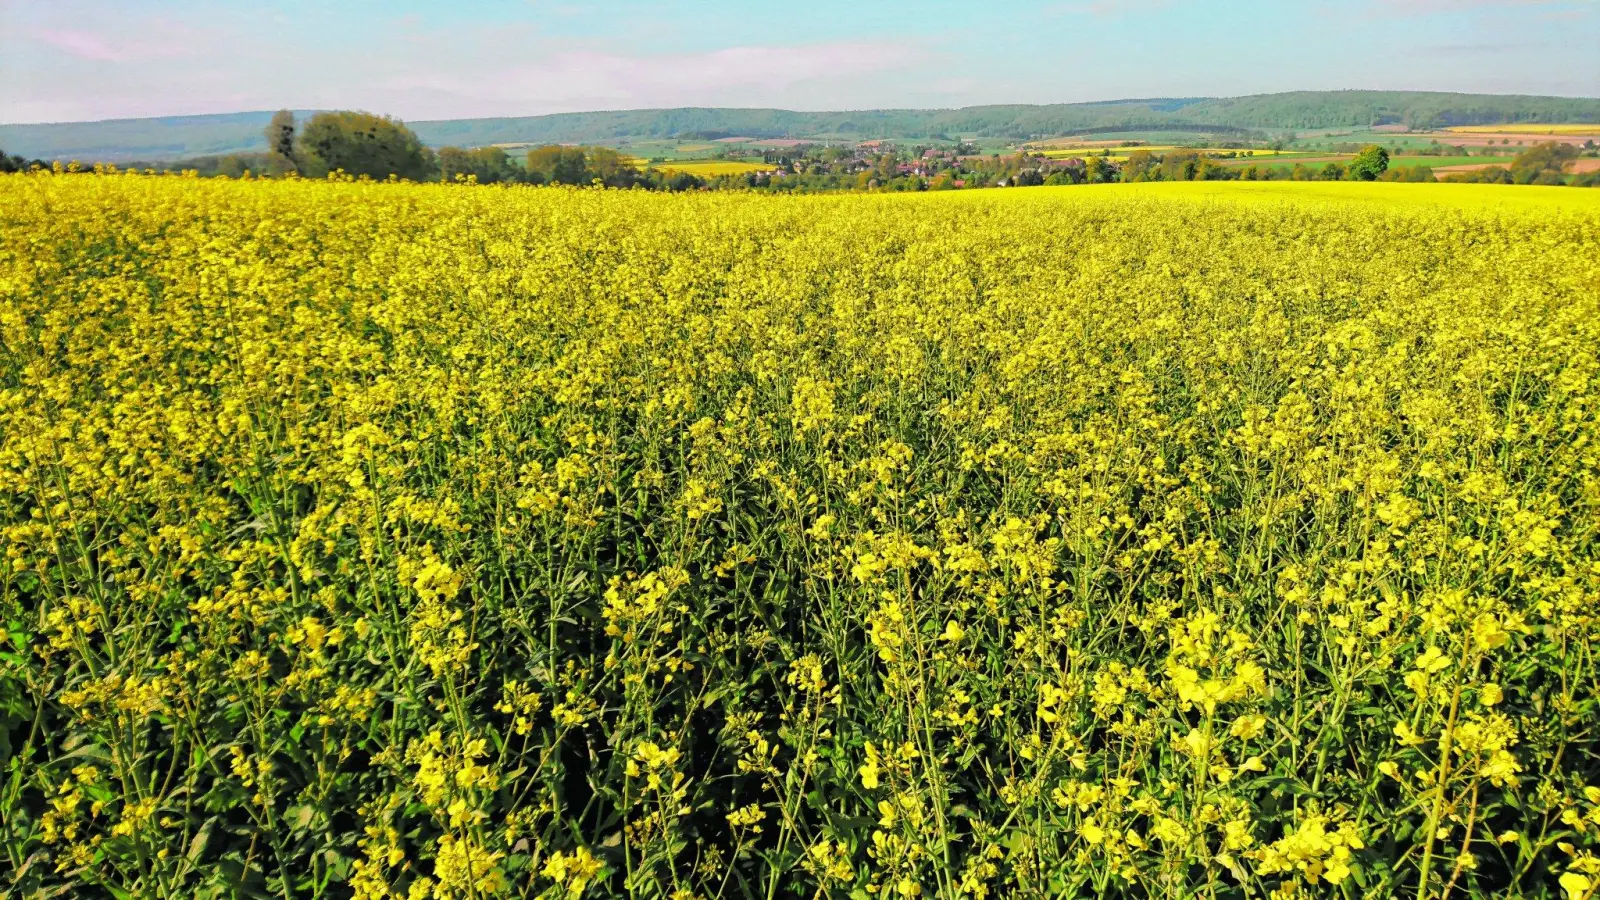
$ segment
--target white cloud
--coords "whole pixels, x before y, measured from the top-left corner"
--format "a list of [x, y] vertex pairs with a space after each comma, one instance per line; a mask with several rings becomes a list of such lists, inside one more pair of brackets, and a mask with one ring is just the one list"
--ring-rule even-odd
[[632, 56], [593, 50], [558, 52], [530, 62], [495, 66], [464, 74], [452, 71], [402, 73], [386, 79], [378, 90], [398, 100], [408, 97], [431, 109], [447, 102], [450, 115], [512, 114], [508, 111], [558, 111], [718, 104], [734, 102], [756, 103], [806, 85], [824, 84], [913, 66], [924, 57], [914, 46], [891, 42], [838, 42], [795, 46], [741, 46], [700, 53]]

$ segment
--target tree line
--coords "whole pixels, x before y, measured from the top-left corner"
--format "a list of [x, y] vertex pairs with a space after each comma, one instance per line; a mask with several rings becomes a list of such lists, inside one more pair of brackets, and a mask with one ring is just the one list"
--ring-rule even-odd
[[51, 163], [38, 159], [29, 160], [19, 155], [8, 155], [0, 150], [0, 174], [29, 171], [30, 169], [37, 168], [50, 169]]
[[[334, 173], [380, 180], [392, 178], [418, 182], [547, 184], [682, 191], [706, 186], [704, 180], [685, 172], [670, 173], [636, 168], [628, 157], [609, 147], [549, 145], [532, 148], [519, 160], [499, 146], [468, 148], [448, 146], [435, 150], [422, 142], [413, 130], [395, 118], [354, 111], [322, 112], [300, 123], [289, 110], [276, 112], [264, 130], [266, 151], [209, 155], [168, 162], [130, 163], [117, 168], [163, 172], [191, 172], [202, 177], [325, 177]], [[107, 168], [29, 160], [0, 152], [0, 173], [33, 170], [73, 172]]]
[[1540, 143], [1516, 155], [1507, 167], [1495, 166], [1468, 172], [1451, 173], [1444, 180], [1450, 182], [1538, 185], [1568, 185], [1588, 187], [1600, 187], [1600, 171], [1567, 175], [1566, 168], [1579, 157], [1579, 149], [1573, 145], [1554, 141]]
[[[763, 154], [770, 169], [703, 179], [692, 174], [637, 167], [634, 160], [609, 147], [550, 145], [534, 147], [518, 160], [500, 146], [429, 148], [406, 124], [390, 117], [347, 111], [317, 113], [301, 125], [290, 111], [279, 111], [265, 128], [266, 152], [195, 158], [151, 168], [209, 176], [324, 177], [337, 172], [351, 177], [478, 184], [546, 184], [678, 191], [705, 188], [792, 192], [924, 191], [967, 188], [1190, 180], [1294, 180], [1435, 181], [1434, 172], [1425, 166], [1390, 167], [1389, 151], [1378, 145], [1363, 146], [1351, 160], [1314, 165], [1236, 164], [1250, 153], [1181, 148], [1160, 153], [1133, 148], [1120, 163], [1091, 152], [1082, 159], [1052, 161], [1039, 152], [980, 157], [975, 146], [960, 143], [952, 150], [916, 146], [907, 157], [889, 146], [865, 145], [852, 149], [834, 145], [811, 145]], [[1546, 141], [1521, 152], [1506, 165], [1450, 174], [1442, 180], [1457, 182], [1600, 186], [1600, 173], [1567, 173], [1580, 149], [1567, 144]], [[40, 168], [61, 173], [85, 169], [0, 154], [0, 173]]]
[[353, 177], [487, 184], [505, 183], [544, 184], [682, 190], [703, 186], [701, 180], [686, 173], [668, 174], [635, 168], [630, 159], [612, 148], [549, 145], [532, 148], [520, 163], [498, 145], [466, 149], [449, 145], [436, 151], [424, 144], [413, 131], [397, 119], [360, 112], [345, 111], [316, 113], [302, 127], [287, 110], [276, 113], [264, 132], [269, 147], [266, 174], [294, 173], [307, 177], [324, 177], [337, 171]]

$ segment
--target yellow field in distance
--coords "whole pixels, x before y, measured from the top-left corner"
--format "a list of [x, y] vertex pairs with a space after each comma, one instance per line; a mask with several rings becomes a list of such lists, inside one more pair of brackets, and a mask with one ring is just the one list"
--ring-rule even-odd
[[670, 172], [685, 172], [702, 177], [714, 177], [726, 175], [737, 175], [771, 170], [775, 167], [769, 165], [738, 161], [716, 160], [699, 160], [696, 161], [673, 162], [657, 164], [654, 168]]
[[1178, 148], [1173, 145], [1160, 145], [1156, 146], [1145, 146], [1116, 148], [1088, 147], [1064, 149], [1054, 149], [1042, 151], [1045, 157], [1052, 159], [1061, 159], [1099, 157], [1114, 161], [1124, 161], [1130, 153], [1136, 150], [1150, 151], [1154, 153], [1164, 153]]
[[1468, 134], [1483, 134], [1487, 133], [1502, 134], [1565, 135], [1586, 135], [1591, 134], [1600, 135], [1600, 124], [1522, 124], [1518, 125], [1493, 125], [1459, 126], [1447, 128], [1449, 132]]

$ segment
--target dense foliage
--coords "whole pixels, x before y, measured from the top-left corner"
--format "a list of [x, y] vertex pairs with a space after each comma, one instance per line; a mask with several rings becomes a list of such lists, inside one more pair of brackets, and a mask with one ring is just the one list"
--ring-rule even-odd
[[391, 176], [416, 181], [424, 180], [437, 174], [437, 164], [433, 151], [426, 147], [413, 131], [393, 118], [352, 111], [317, 113], [293, 137], [296, 160], [304, 174], [320, 177], [332, 172], [383, 179]]
[[530, 149], [515, 179], [528, 183], [577, 186], [586, 186], [597, 183], [608, 187], [621, 188], [637, 187], [654, 190], [685, 190], [703, 187], [705, 182], [692, 174], [667, 172], [639, 166], [633, 159], [607, 147], [548, 145]]
[[1600, 207], [1584, 191], [1372, 184], [1184, 184], [907, 196], [777, 197], [556, 189], [13, 175], [0, 178], [0, 759], [1, 885], [16, 896], [452, 898], [618, 896], [696, 898], [1151, 896], [1591, 896], [1600, 875], [1595, 647], [1600, 639]]
[[1375, 180], [1387, 171], [1390, 159], [1388, 151], [1381, 146], [1370, 145], [1363, 148], [1350, 162], [1346, 167], [1349, 177], [1353, 180], [1371, 181]]
[[1345, 91], [1303, 91], [1206, 100], [1201, 120], [1254, 128], [1333, 128], [1391, 124], [1403, 124], [1419, 130], [1467, 125], [1530, 122], [1600, 122], [1600, 99], [1442, 92], [1349, 90]]

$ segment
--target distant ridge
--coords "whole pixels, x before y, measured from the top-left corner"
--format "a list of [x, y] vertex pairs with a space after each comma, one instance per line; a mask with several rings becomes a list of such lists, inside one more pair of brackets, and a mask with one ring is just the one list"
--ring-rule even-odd
[[[1023, 139], [1096, 131], [1173, 129], [1221, 133], [1404, 124], [1420, 129], [1459, 125], [1561, 122], [1600, 123], [1600, 99], [1401, 91], [1302, 91], [1226, 98], [1156, 98], [1041, 105], [994, 105], [947, 109], [892, 109], [810, 112], [777, 109], [691, 108], [582, 112], [523, 117], [412, 121], [408, 123], [429, 145], [479, 146], [497, 143], [612, 143], [634, 139], [719, 135], [773, 138], [897, 139], [914, 140], [967, 135], [994, 138]], [[154, 160], [265, 149], [261, 132], [272, 112], [252, 112], [52, 124], [0, 125], [0, 150], [28, 157], [98, 161]]]

